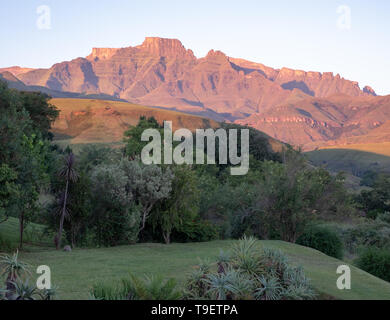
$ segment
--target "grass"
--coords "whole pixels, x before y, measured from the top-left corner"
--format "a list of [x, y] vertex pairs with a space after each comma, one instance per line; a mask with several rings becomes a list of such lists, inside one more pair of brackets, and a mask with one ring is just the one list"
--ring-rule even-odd
[[49, 102], [56, 106], [60, 111], [60, 115], [53, 125], [53, 132], [55, 136], [55, 140], [63, 144], [112, 143], [122, 142], [123, 134], [129, 127], [137, 124], [139, 120], [140, 116], [153, 117], [161, 123], [165, 120], [173, 122], [173, 131], [183, 127], [192, 130], [203, 128], [215, 128], [219, 125], [214, 121], [194, 115], [186, 114], [174, 111], [150, 107], [124, 102], [90, 99], [55, 98]]
[[366, 171], [370, 170], [379, 172], [381, 171], [386, 172], [390, 172], [390, 156], [383, 154], [352, 149], [347, 149], [348, 146], [342, 146], [342, 148], [324, 149], [308, 152], [306, 154], [311, 162], [316, 166], [324, 166], [329, 170], [336, 172], [342, 172], [340, 171], [348, 172], [356, 176], [361, 176]]
[[329, 146], [321, 148], [321, 149], [326, 150], [334, 149], [355, 150], [372, 153], [380, 155], [382, 155], [390, 157], [390, 142], [383, 142], [381, 143], [374, 143], [356, 144], [337, 146]]
[[[39, 265], [48, 265], [51, 269], [53, 284], [59, 287], [59, 299], [89, 299], [89, 291], [93, 284], [100, 282], [109, 284], [113, 281], [121, 279], [130, 272], [137, 275], [150, 274], [159, 274], [177, 279], [179, 284], [183, 284], [187, 275], [198, 262], [198, 258], [214, 261], [221, 249], [225, 251], [233, 244], [234, 240], [226, 240], [203, 243], [173, 244], [168, 246], [161, 244], [141, 244], [108, 248], [76, 249], [69, 253], [55, 250], [51, 247], [35, 247], [27, 246], [27, 251], [21, 252], [20, 259], [30, 264], [33, 270]], [[262, 247], [279, 249], [287, 254], [293, 264], [302, 266], [317, 291], [321, 293], [323, 297], [332, 297], [336, 299], [390, 299], [390, 283], [381, 280], [351, 265], [352, 277], [352, 291], [339, 291], [336, 286], [337, 275], [336, 270], [338, 266], [346, 263], [327, 256], [315, 250], [297, 245], [280, 241], [261, 241]], [[0, 233], [7, 234], [16, 231], [12, 220], [4, 226], [0, 225]]]

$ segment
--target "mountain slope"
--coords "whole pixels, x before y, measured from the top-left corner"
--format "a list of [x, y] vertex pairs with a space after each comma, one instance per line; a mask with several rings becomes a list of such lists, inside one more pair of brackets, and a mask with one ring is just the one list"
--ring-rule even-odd
[[141, 116], [154, 117], [161, 123], [165, 120], [173, 121], [173, 130], [181, 128], [186, 128], [193, 130], [200, 128], [215, 128], [220, 125], [212, 120], [168, 110], [147, 107], [128, 103], [112, 101], [89, 99], [64, 99], [51, 99], [50, 103], [56, 106], [60, 111], [60, 115], [53, 125], [52, 130], [55, 136], [55, 140], [67, 140], [67, 142], [72, 144], [85, 143], [104, 143], [121, 142], [125, 131], [132, 125], [136, 125]]
[[363, 139], [372, 139], [368, 142], [377, 142], [388, 138], [390, 134], [390, 126], [383, 126], [386, 121], [390, 121], [389, 110], [389, 97], [377, 97], [374, 90], [368, 86], [360, 89], [358, 82], [348, 80], [329, 72], [308, 72], [286, 68], [276, 69], [257, 63], [230, 57], [219, 51], [212, 50], [203, 58], [196, 58], [191, 50], [187, 50], [178, 39], [148, 38], [139, 46], [122, 48], [94, 48], [88, 57], [58, 63], [47, 69], [37, 69], [18, 74], [18, 80], [29, 86], [40, 86], [56, 92], [67, 92], [98, 95], [102, 94], [144, 105], [161, 107], [212, 118], [218, 121], [229, 121], [252, 126], [276, 138], [294, 145], [300, 145], [307, 149], [313, 149], [320, 146], [342, 143], [359, 143]]

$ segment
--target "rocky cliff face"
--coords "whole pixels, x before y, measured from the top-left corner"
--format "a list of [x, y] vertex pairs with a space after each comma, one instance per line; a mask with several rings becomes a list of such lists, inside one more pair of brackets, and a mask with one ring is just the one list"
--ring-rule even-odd
[[[83, 93], [106, 94], [141, 104], [177, 109], [182, 111], [200, 114], [219, 120], [235, 121], [253, 126], [279, 139], [296, 144], [309, 144], [313, 142], [331, 140], [341, 136], [343, 132], [365, 132], [366, 125], [360, 119], [352, 117], [354, 107], [346, 104], [343, 97], [353, 97], [355, 104], [367, 98], [375, 98], [375, 91], [368, 86], [361, 90], [357, 82], [348, 80], [332, 73], [309, 72], [285, 68], [275, 69], [262, 64], [229, 57], [219, 51], [211, 50], [206, 57], [197, 59], [191, 50], [186, 49], [179, 40], [150, 37], [139, 46], [122, 48], [94, 48], [88, 57], [56, 64], [49, 69], [39, 69], [19, 74], [19, 79], [28, 85], [40, 85], [57, 90]], [[347, 122], [354, 118], [354, 124]], [[340, 95], [332, 100], [327, 98]]]

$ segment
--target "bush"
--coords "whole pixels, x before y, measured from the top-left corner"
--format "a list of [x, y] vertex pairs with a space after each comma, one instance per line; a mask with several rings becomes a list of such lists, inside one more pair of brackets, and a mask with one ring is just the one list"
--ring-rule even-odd
[[15, 250], [17, 245], [9, 239], [0, 234], [0, 252], [10, 252]]
[[357, 260], [356, 265], [363, 270], [386, 281], [390, 281], [390, 252], [385, 249], [381, 249], [373, 247], [368, 247], [361, 251]]
[[173, 242], [205, 242], [215, 240], [219, 238], [218, 228], [208, 221], [201, 220], [199, 221], [188, 221], [179, 226], [173, 231], [172, 238]]
[[386, 215], [380, 215], [375, 221], [371, 221], [363, 223], [348, 229], [342, 231], [342, 237], [346, 248], [349, 252], [354, 254], [357, 253], [359, 247], [365, 247], [390, 248], [390, 224], [386, 220]]
[[334, 257], [338, 259], [343, 259], [343, 244], [341, 239], [337, 233], [331, 229], [327, 227], [321, 226], [312, 226], [314, 227], [307, 228], [302, 235], [298, 239], [296, 243], [308, 247], [313, 248], [326, 254], [326, 255]]
[[233, 246], [231, 253], [227, 254], [222, 252], [217, 261], [217, 266], [216, 270], [208, 263], [201, 263], [195, 271], [188, 277], [185, 288], [185, 299], [231, 300], [303, 300], [315, 298], [315, 294], [308, 281], [301, 267], [294, 267], [290, 265], [285, 255], [279, 251], [262, 249], [258, 242], [255, 238], [249, 238], [244, 238]]
[[130, 277], [124, 279], [114, 287], [99, 283], [94, 285], [91, 291], [91, 295], [94, 299], [101, 300], [177, 300], [181, 298], [181, 293], [177, 289], [177, 285], [174, 279], [165, 280], [162, 276], [155, 276], [139, 278], [131, 274]]

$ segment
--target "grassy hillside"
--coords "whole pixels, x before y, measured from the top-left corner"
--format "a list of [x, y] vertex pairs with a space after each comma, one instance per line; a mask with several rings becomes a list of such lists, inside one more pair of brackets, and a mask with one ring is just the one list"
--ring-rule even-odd
[[[161, 244], [141, 244], [111, 248], [77, 249], [70, 253], [55, 250], [50, 247], [29, 247], [27, 251], [21, 253], [21, 259], [35, 267], [44, 264], [51, 268], [53, 282], [59, 289], [60, 299], [88, 299], [91, 286], [97, 282], [110, 283], [115, 280], [119, 280], [129, 272], [139, 275], [160, 273], [166, 277], [175, 277], [182, 285], [187, 275], [198, 262], [198, 258], [207, 259], [213, 261], [221, 249], [227, 250], [234, 241], [227, 240], [204, 243], [172, 244], [168, 246]], [[337, 289], [336, 284], [337, 277], [336, 270], [339, 265], [346, 263], [327, 256], [313, 249], [279, 241], [261, 241], [261, 245], [267, 248], [280, 249], [288, 255], [292, 263], [302, 266], [318, 292], [339, 299], [390, 299], [390, 284], [371, 275], [355, 267], [351, 267], [352, 273], [352, 291], [341, 291]], [[0, 226], [0, 235], [16, 234], [17, 226], [14, 219], [10, 219], [10, 221]]]
[[328, 169], [336, 172], [343, 171], [348, 172], [354, 175], [361, 176], [364, 172], [369, 170], [378, 171], [390, 172], [390, 143], [382, 143], [380, 144], [350, 145], [342, 146], [339, 148], [335, 147], [308, 152], [306, 153], [310, 161], [317, 166], [324, 166]]
[[137, 125], [140, 116], [154, 117], [161, 123], [165, 120], [173, 122], [173, 130], [180, 128], [186, 128], [192, 130], [199, 128], [214, 128], [218, 126], [218, 122], [197, 116], [185, 114], [173, 111], [149, 107], [123, 102], [88, 99], [73, 99], [57, 98], [49, 101], [60, 110], [60, 117], [54, 124], [53, 129], [56, 141], [62, 141], [71, 144], [100, 143], [113, 143], [122, 141], [124, 131], [126, 131], [130, 125]]
[[330, 150], [334, 149], [353, 150], [361, 151], [369, 153], [373, 153], [375, 154], [382, 155], [390, 157], [390, 142], [384, 142], [380, 143], [373, 143], [357, 144], [353, 144], [338, 146], [329, 146], [323, 147], [320, 149]]

